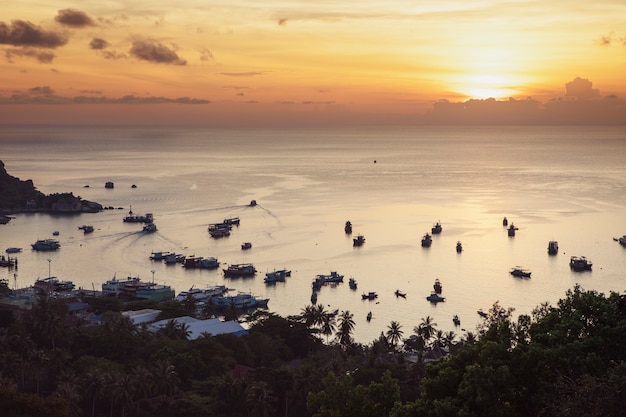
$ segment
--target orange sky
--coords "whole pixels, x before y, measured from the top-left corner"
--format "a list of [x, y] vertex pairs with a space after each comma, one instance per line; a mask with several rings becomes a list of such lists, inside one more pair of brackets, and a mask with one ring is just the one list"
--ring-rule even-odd
[[220, 2], [209, 0], [187, 1], [69, 1], [64, 3], [17, 1], [3, 5], [0, 25], [0, 123], [165, 124], [228, 126], [436, 124], [626, 124], [626, 1], [602, 0], [583, 2], [573, 0], [531, 1], [466, 0], [332, 1], [269, 0]]

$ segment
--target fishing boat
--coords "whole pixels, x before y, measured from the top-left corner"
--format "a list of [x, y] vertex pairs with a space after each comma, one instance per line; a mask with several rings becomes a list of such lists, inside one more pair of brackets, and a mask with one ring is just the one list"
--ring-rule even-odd
[[353, 246], [357, 247], [358, 246], [362, 246], [365, 241], [365, 239], [363, 235], [357, 235], [357, 237], [353, 238]]
[[148, 223], [142, 228], [143, 232], [149, 233], [153, 233], [157, 231], [157, 227], [155, 223]]
[[478, 310], [477, 313], [479, 315], [483, 318], [487, 318], [488, 316], [488, 314], [481, 310]]
[[352, 225], [350, 221], [346, 221], [344, 228], [344, 230], [346, 234], [351, 234], [352, 232]]
[[232, 218], [227, 218], [223, 220], [223, 224], [240, 226], [240, 218], [238, 217], [234, 217]]
[[357, 288], [357, 283], [355, 279], [354, 278], [350, 278], [349, 281], [349, 288], [353, 290], [356, 290]]
[[442, 290], [442, 286], [440, 280], [438, 279], [436, 279], [433, 285], [433, 286], [435, 293], [440, 294], [441, 294]]
[[257, 271], [254, 266], [250, 263], [246, 263], [244, 264], [233, 264], [229, 265], [227, 269], [223, 269], [224, 277], [245, 277], [254, 276]]
[[81, 225], [83, 226], [79, 226], [78, 229], [83, 231], [84, 234], [92, 233], [94, 231], [94, 227], [91, 225]]
[[41, 240], [37, 240], [34, 244], [31, 244], [32, 248], [37, 251], [53, 251], [59, 249], [61, 245], [60, 244], [58, 240], [52, 239], [45, 239]]
[[515, 267], [510, 270], [510, 274], [516, 277], [529, 278], [531, 277], [531, 272], [524, 269], [518, 266], [519, 267]]
[[317, 302], [318, 295], [316, 291], [313, 291], [311, 295], [311, 302], [312, 304], [316, 304]]
[[460, 324], [460, 320], [458, 316], [458, 315], [455, 314], [452, 319], [454, 324], [456, 325], [454, 326], [459, 326]]
[[508, 221], [507, 217], [504, 217], [502, 223], [502, 224], [504, 227], [508, 226]]
[[241, 245], [241, 249], [244, 250], [246, 250], [251, 249], [252, 245], [251, 242], [245, 242]]
[[368, 322], [371, 321], [372, 317], [372, 312], [370, 312], [372, 311], [368, 312], [368, 315], [367, 313], [366, 319]]
[[398, 288], [394, 293], [396, 297], [406, 298], [406, 293], [401, 292]]
[[290, 275], [290, 271], [284, 269], [282, 270], [276, 270], [271, 272], [267, 272], [265, 275], [264, 281], [265, 283], [269, 283], [284, 282], [286, 278], [286, 277]]
[[432, 243], [432, 238], [430, 234], [428, 233], [426, 233], [422, 239], [421, 242], [421, 246], [424, 247], [430, 247]]
[[362, 295], [362, 299], [365, 300], [373, 300], [377, 298], [378, 296], [379, 295], [375, 292], [370, 292], [366, 293], [363, 293]]
[[159, 261], [163, 260], [169, 253], [168, 251], [160, 251], [156, 252], [152, 252], [149, 258], [152, 260]]
[[456, 251], [457, 253], [461, 253], [463, 250], [462, 244], [459, 240], [456, 245]]
[[436, 303], [445, 301], [445, 298], [433, 291], [430, 295], [425, 298], [432, 303]]
[[442, 227], [440, 223], [438, 221], [431, 229], [431, 233], [434, 234], [440, 234], [442, 231]]
[[515, 227], [513, 223], [512, 223], [507, 230], [508, 236], [511, 237], [515, 236], [516, 232], [516, 230], [520, 230], [516, 227]]
[[570, 259], [570, 268], [573, 270], [578, 272], [583, 271], [591, 271], [592, 267], [592, 262], [587, 259], [586, 257], [582, 256], [580, 257], [576, 256], [572, 256]]
[[548, 254], [551, 255], [555, 255], [557, 254], [559, 249], [558, 242], [556, 241], [549, 241], [547, 249]]
[[22, 248], [16, 247], [10, 247], [6, 249], [5, 252], [9, 254], [14, 253], [18, 253], [22, 251]]

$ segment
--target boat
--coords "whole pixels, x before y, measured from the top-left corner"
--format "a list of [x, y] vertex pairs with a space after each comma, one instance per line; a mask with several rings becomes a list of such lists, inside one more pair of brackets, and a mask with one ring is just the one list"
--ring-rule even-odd
[[551, 255], [555, 255], [557, 254], [559, 249], [557, 241], [549, 241], [547, 249], [548, 254]]
[[213, 257], [203, 258], [205, 257], [197, 257], [194, 256], [190, 257], [186, 257], [183, 263], [183, 267], [191, 269], [195, 268], [202, 269], [217, 269], [220, 264], [217, 258]]
[[83, 226], [79, 226], [78, 229], [83, 231], [85, 235], [86, 234], [91, 233], [94, 231], [94, 227], [91, 225], [81, 225]]
[[57, 236], [61, 233], [58, 231], [53, 231], [52, 235], [55, 236]]
[[368, 312], [368, 315], [367, 313], [366, 319], [368, 322], [371, 321], [372, 317], [372, 312], [370, 312], [372, 311]]
[[150, 233], [152, 233], [157, 231], [157, 227], [155, 223], [147, 223], [143, 228], [143, 232]]
[[351, 234], [352, 232], [352, 225], [350, 221], [346, 221], [344, 228], [344, 230], [346, 234]]
[[139, 277], [132, 277], [128, 276], [125, 280], [118, 280], [115, 275], [112, 279], [106, 281], [101, 285], [102, 291], [103, 296], [119, 296], [123, 292], [125, 287], [131, 285], [137, 285], [142, 283]]
[[456, 325], [454, 326], [459, 326], [460, 324], [460, 320], [458, 316], [458, 315], [455, 314], [452, 319], [454, 324]]
[[487, 318], [488, 316], [489, 315], [481, 310], [479, 310], [478, 309], [477, 314], [484, 318]]
[[508, 221], [507, 217], [504, 217], [502, 223], [502, 224], [504, 227], [508, 226]]
[[445, 298], [433, 291], [430, 295], [426, 297], [427, 300], [433, 303], [441, 302], [445, 301]]
[[394, 293], [396, 297], [399, 297], [406, 298], [406, 293], [401, 292], [398, 288]]
[[253, 207], [257, 205], [257, 204], [256, 200], [251, 200], [249, 204], [250, 207]]
[[433, 285], [433, 290], [434, 288], [435, 293], [440, 294], [441, 294], [442, 290], [442, 286], [440, 281], [439, 279], [435, 279], [435, 281]]
[[254, 264], [247, 263], [245, 264], [233, 264], [229, 265], [227, 269], [223, 269], [224, 277], [241, 277], [254, 276], [257, 271], [253, 265]]
[[157, 252], [152, 252], [149, 258], [152, 260], [157, 260], [159, 261], [164, 259], [169, 253], [168, 251], [159, 251]]
[[0, 215], [0, 224], [7, 224], [11, 219], [11, 217], [4, 215]]
[[247, 250], [251, 248], [252, 246], [251, 242], [245, 242], [241, 245], [241, 249], [243, 250]]
[[0, 267], [7, 267], [10, 269], [17, 267], [18, 263], [17, 259], [10, 256], [5, 257], [3, 254], [1, 257], [0, 255]]
[[318, 295], [316, 291], [313, 291], [311, 295], [311, 302], [312, 304], [316, 304], [317, 302]]
[[532, 277], [531, 276], [531, 272], [524, 269], [520, 267], [515, 267], [510, 270], [510, 274], [517, 277], [528, 278]]
[[614, 240], [618, 242], [621, 245], [625, 247], [626, 247], [626, 235], [621, 236], [623, 237], [618, 238], [614, 238]]
[[181, 254], [177, 254], [173, 252], [171, 252], [164, 256], [163, 260], [165, 264], [171, 265], [177, 263], [183, 263], [186, 258], [186, 256]]
[[431, 233], [434, 234], [440, 234], [442, 231], [442, 227], [440, 223], [438, 221], [431, 229]]
[[50, 239], [45, 239], [41, 240], [37, 240], [34, 244], [31, 244], [32, 248], [37, 251], [53, 251], [59, 249], [61, 245], [60, 244], [58, 240]]
[[217, 285], [204, 288], [191, 288], [187, 291], [183, 291], [178, 294], [175, 298], [176, 301], [184, 301], [191, 298], [196, 301], [200, 301], [219, 296], [223, 296], [228, 290], [227, 286], [221, 285]]
[[357, 288], [357, 283], [355, 279], [354, 278], [350, 278], [349, 281], [349, 288], [353, 290], [356, 290]]
[[214, 304], [220, 309], [227, 309], [231, 308], [240, 309], [248, 309], [262, 307], [267, 307], [269, 299], [258, 298], [252, 294], [240, 292], [234, 295], [226, 295], [214, 297], [212, 299]]
[[134, 223], [152, 223], [154, 219], [152, 213], [148, 213], [145, 215], [134, 215], [132, 214], [132, 210], [131, 208], [128, 215], [123, 218], [123, 222]]
[[421, 246], [424, 247], [430, 247], [432, 243], [432, 238], [430, 234], [428, 233], [426, 233], [422, 239], [421, 242]]
[[66, 281], [59, 280], [55, 277], [47, 277], [49, 278], [37, 279], [34, 284], [34, 289], [47, 292], [57, 292], [70, 291], [75, 288], [74, 282], [65, 280]]
[[230, 232], [232, 228], [232, 224], [222, 223], [213, 223], [215, 224], [210, 224], [208, 228], [208, 231], [213, 238], [218, 238], [223, 237], [230, 236]]
[[363, 235], [357, 235], [357, 237], [355, 238], [353, 238], [353, 246], [362, 246], [365, 241], [365, 239]]
[[572, 256], [570, 259], [570, 268], [577, 272], [584, 271], [590, 271], [592, 268], [592, 262], [587, 259], [586, 257], [582, 256], [580, 257], [576, 256]]
[[456, 251], [457, 253], [461, 253], [463, 250], [462, 244], [459, 240], [456, 245]]
[[512, 237], [515, 236], [516, 232], [516, 230], [520, 230], [516, 227], [515, 227], [513, 223], [509, 226], [509, 227], [507, 231], [508, 235], [508, 236]]
[[151, 283], [141, 286], [135, 290], [135, 298], [142, 300], [146, 300], [155, 301], [159, 302], [174, 299], [175, 295], [174, 290], [170, 286]]
[[331, 271], [330, 274], [320, 274], [316, 275], [316, 277], [314, 281], [314, 287], [316, 283], [317, 283], [319, 287], [320, 287], [325, 284], [330, 283], [336, 283], [343, 282], [344, 275], [339, 274], [335, 271]]
[[290, 276], [286, 274], [291, 272], [283, 269], [284, 270], [276, 270], [271, 272], [267, 272], [265, 275], [264, 282], [267, 283], [284, 282], [287, 276]]
[[240, 218], [238, 217], [234, 217], [230, 218], [227, 218], [223, 220], [223, 224], [231, 225], [235, 225], [239, 226], [240, 224]]
[[18, 253], [22, 251], [22, 248], [16, 247], [10, 247], [5, 250], [6, 253]]
[[367, 293], [363, 293], [362, 295], [362, 299], [365, 300], [373, 300], [377, 298], [378, 296], [376, 292], [369, 292]]

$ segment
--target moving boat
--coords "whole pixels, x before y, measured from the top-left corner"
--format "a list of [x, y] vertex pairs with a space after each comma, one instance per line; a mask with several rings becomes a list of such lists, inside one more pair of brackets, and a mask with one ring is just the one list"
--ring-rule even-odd
[[584, 271], [591, 271], [592, 267], [592, 262], [587, 259], [587, 258], [583, 256], [579, 257], [575, 256], [572, 256], [570, 260], [570, 268], [577, 272]]
[[426, 233], [422, 239], [421, 242], [421, 246], [424, 247], [430, 247], [432, 243], [432, 238], [430, 234], [428, 233]]
[[362, 246], [365, 241], [365, 239], [363, 235], [357, 235], [357, 237], [353, 239], [353, 246]]
[[143, 228], [143, 232], [150, 233], [152, 233], [157, 231], [157, 227], [155, 223], [147, 223]]
[[559, 249], [557, 241], [549, 241], [547, 249], [548, 254], [551, 255], [555, 255], [557, 254]]
[[445, 301], [445, 298], [433, 291], [430, 295], [426, 297], [427, 300], [433, 303], [441, 302]]
[[510, 270], [510, 274], [517, 277], [530, 278], [531, 276], [531, 272], [524, 269], [520, 267], [515, 267]]
[[432, 234], [440, 234], [442, 231], [442, 227], [440, 223], [438, 221], [431, 229]]
[[440, 280], [438, 279], [436, 279], [433, 285], [433, 286], [435, 293], [440, 294], [441, 294], [442, 290], [442, 286]]
[[53, 251], [59, 249], [61, 245], [60, 244], [58, 240], [52, 239], [45, 239], [41, 240], [37, 240], [34, 244], [31, 244], [32, 248], [37, 251]]
[[223, 269], [224, 275], [226, 277], [241, 277], [254, 276], [257, 271], [253, 265], [254, 264], [247, 263], [245, 264], [233, 264], [229, 265], [227, 269]]

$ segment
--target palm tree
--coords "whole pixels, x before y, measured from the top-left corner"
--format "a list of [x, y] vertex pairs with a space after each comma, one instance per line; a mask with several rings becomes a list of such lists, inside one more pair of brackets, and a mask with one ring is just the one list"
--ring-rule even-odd
[[161, 360], [156, 362], [151, 371], [152, 381], [154, 385], [156, 393], [160, 395], [172, 395], [177, 391], [178, 387], [179, 379], [174, 366], [166, 360]]
[[386, 334], [387, 341], [392, 345], [394, 349], [398, 343], [402, 338], [403, 334], [402, 327], [397, 321], [392, 321], [388, 327], [388, 330]]
[[302, 311], [300, 316], [304, 322], [306, 326], [310, 328], [314, 325], [316, 318], [316, 307], [313, 305], [307, 305]]
[[339, 323], [338, 330], [336, 336], [338, 340], [341, 345], [346, 346], [352, 341], [351, 334], [354, 329], [355, 323], [353, 318], [353, 314], [347, 310], [342, 312], [339, 318]]
[[268, 417], [273, 414], [271, 404], [276, 401], [276, 397], [273, 396], [270, 387], [263, 381], [255, 381], [246, 390], [246, 398], [245, 400], [249, 410], [249, 415], [253, 417]]
[[449, 347], [454, 344], [454, 341], [456, 337], [456, 333], [453, 331], [449, 331], [444, 334], [444, 340], [445, 346]]
[[423, 338], [426, 344], [428, 343], [435, 333], [436, 329], [437, 323], [434, 323], [432, 316], [426, 316], [421, 322], [418, 326], [414, 328], [414, 332], [419, 336]]
[[[336, 328], [335, 321], [335, 315], [328, 312], [324, 312], [322, 316], [321, 333], [325, 335], [328, 343], [328, 339], [330, 335], [334, 332]], [[323, 311], [323, 306], [322, 309]]]

